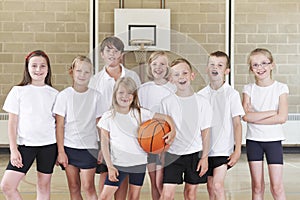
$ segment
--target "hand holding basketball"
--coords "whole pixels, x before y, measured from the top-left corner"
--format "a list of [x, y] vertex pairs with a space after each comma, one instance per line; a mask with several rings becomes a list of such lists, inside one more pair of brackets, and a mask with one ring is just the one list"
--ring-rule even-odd
[[[143, 150], [147, 152], [148, 153], [158, 154], [164, 151], [168, 148], [172, 138], [168, 135], [171, 130], [170, 126], [165, 120], [157, 119], [151, 119], [142, 123], [140, 126], [138, 130], [138, 141]], [[168, 144], [167, 144], [165, 140], [168, 140]]]

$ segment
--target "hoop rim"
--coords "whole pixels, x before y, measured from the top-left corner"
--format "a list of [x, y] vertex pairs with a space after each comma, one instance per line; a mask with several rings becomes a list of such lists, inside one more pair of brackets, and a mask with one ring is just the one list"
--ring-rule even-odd
[[148, 39], [131, 39], [129, 42], [130, 45], [133, 46], [149, 46], [155, 43], [153, 42], [155, 41]]

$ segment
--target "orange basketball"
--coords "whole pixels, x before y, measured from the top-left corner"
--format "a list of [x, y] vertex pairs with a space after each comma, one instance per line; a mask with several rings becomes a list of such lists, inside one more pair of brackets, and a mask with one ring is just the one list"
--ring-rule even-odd
[[165, 142], [163, 138], [163, 136], [170, 132], [170, 126], [166, 121], [162, 120], [154, 119], [150, 119], [150, 120], [143, 122], [140, 126], [138, 130], [138, 141], [143, 150], [148, 153], [158, 154], [166, 150], [169, 146]]

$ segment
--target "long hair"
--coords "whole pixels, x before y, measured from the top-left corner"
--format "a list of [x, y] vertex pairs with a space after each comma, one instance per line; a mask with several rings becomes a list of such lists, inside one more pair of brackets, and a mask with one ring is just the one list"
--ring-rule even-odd
[[50, 63], [50, 59], [49, 58], [45, 52], [41, 50], [36, 50], [28, 54], [25, 58], [25, 66], [23, 74], [23, 78], [21, 82], [17, 85], [20, 86], [22, 86], [30, 84], [32, 81], [32, 79], [29, 73], [28, 67], [29, 65], [29, 60], [33, 57], [39, 56], [44, 57], [47, 63], [48, 69], [47, 77], [46, 75], [44, 83], [52, 87], [52, 85], [51, 81], [52, 75]]
[[166, 73], [164, 77], [167, 81], [168, 80], [170, 72], [169, 65], [169, 59], [167, 53], [163, 51], [157, 51], [153, 52], [150, 56], [148, 60], [147, 73], [147, 77], [148, 75], [149, 80], [154, 80], [154, 76], [152, 72], [152, 70], [151, 63], [156, 59], [161, 56], [162, 56], [166, 57], [167, 61], [167, 65], [166, 68], [167, 66], [166, 70], [167, 69]]
[[115, 112], [118, 111], [119, 107], [118, 103], [117, 102], [117, 97], [116, 99], [117, 92], [120, 86], [121, 85], [127, 89], [127, 92], [133, 95], [133, 100], [130, 106], [131, 109], [134, 110], [136, 109], [137, 110], [139, 114], [138, 118], [135, 116], [140, 123], [141, 121], [140, 110], [140, 106], [137, 91], [137, 86], [135, 82], [132, 78], [128, 77], [122, 77], [118, 79], [114, 86], [113, 90], [112, 103], [113, 115], [115, 115]]

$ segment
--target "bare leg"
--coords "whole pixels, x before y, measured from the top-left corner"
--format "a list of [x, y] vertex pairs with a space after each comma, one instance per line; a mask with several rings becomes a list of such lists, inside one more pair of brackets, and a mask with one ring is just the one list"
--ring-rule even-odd
[[90, 200], [96, 200], [98, 199], [96, 190], [95, 186], [94, 179], [96, 168], [91, 168], [93, 169], [81, 169], [80, 176], [81, 181], [83, 190], [85, 193], [87, 199]]
[[2, 190], [4, 195], [7, 200], [20, 200], [22, 199], [20, 194], [18, 190], [18, 186], [20, 182], [25, 175], [24, 173], [14, 171], [10, 170], [6, 170], [2, 178], [1, 185], [1, 190]]
[[268, 167], [270, 179], [270, 189], [274, 199], [277, 200], [285, 200], [286, 198], [283, 183], [283, 165], [277, 164], [269, 164]]
[[251, 176], [252, 190], [252, 200], [263, 200], [265, 187], [264, 178], [264, 174], [263, 161], [250, 161], [249, 164]]
[[52, 174], [46, 174], [39, 172], [37, 172], [37, 200], [50, 200], [50, 196], [51, 180]]
[[83, 199], [81, 193], [81, 185], [79, 173], [79, 169], [78, 168], [71, 165], [68, 165], [65, 169], [67, 175], [68, 183], [70, 194], [72, 200], [81, 200]]

